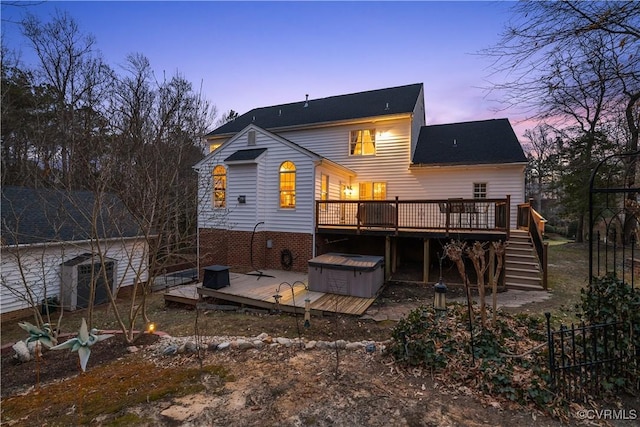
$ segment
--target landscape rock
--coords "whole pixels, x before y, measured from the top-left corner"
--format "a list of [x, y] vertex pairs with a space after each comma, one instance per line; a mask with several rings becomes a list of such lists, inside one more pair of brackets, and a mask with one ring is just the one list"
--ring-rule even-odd
[[196, 343], [192, 341], [187, 341], [185, 344], [185, 351], [188, 353], [196, 353], [198, 349], [198, 347]]
[[292, 343], [293, 342], [289, 339], [288, 338], [278, 337], [276, 340], [277, 343], [286, 347], [291, 347]]
[[19, 341], [12, 346], [15, 352], [14, 358], [15, 358], [21, 363], [27, 362], [32, 360], [31, 352], [24, 341]]
[[231, 343], [227, 341], [221, 343], [217, 346], [217, 350], [225, 350], [229, 348], [231, 344]]
[[345, 349], [348, 350], [354, 351], [357, 350], [364, 348], [364, 344], [361, 342], [351, 342], [346, 344]]
[[168, 356], [177, 354], [178, 348], [178, 346], [172, 344], [168, 346], [162, 351], [162, 353], [163, 355]]
[[317, 342], [313, 340], [308, 342], [307, 342], [305, 346], [305, 350], [311, 350], [315, 348]]

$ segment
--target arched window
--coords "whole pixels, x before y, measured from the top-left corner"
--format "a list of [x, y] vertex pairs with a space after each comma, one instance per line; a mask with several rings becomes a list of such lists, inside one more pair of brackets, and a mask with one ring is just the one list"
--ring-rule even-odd
[[217, 208], [226, 207], [226, 198], [227, 176], [226, 167], [219, 165], [214, 168], [213, 173], [213, 206]]
[[296, 172], [296, 168], [293, 162], [289, 161], [284, 161], [280, 167], [280, 207], [283, 208], [295, 208]]

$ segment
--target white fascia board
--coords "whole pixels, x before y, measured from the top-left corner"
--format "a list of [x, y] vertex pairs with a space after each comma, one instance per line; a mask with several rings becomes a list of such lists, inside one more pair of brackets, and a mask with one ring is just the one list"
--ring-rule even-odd
[[[401, 113], [386, 115], [374, 116], [350, 119], [304, 124], [279, 127], [270, 129], [268, 132], [278, 132], [298, 130], [303, 130], [339, 126], [354, 124], [369, 123], [374, 123], [405, 118], [413, 118], [413, 113], [409, 112], [407, 113]], [[222, 134], [212, 135], [209, 140], [228, 138], [234, 135], [233, 133]]]
[[480, 168], [489, 168], [498, 169], [506, 167], [512, 167], [517, 166], [526, 167], [527, 163], [523, 162], [515, 162], [513, 163], [497, 163], [493, 164], [489, 163], [479, 164], [442, 164], [438, 165], [426, 164], [418, 164], [412, 163], [409, 165], [409, 169], [417, 170], [428, 169], [441, 169], [445, 168], [450, 169], [457, 169]]
[[351, 177], [356, 177], [357, 173], [353, 170], [338, 163], [332, 161], [326, 158], [322, 158], [314, 163], [317, 166], [323, 166], [328, 169], [332, 169], [339, 172], [347, 175]]

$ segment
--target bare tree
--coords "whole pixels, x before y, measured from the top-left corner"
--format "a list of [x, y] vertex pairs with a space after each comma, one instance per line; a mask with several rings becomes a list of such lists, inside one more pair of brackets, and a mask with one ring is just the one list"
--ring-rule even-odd
[[[637, 117], [627, 121], [630, 140], [620, 142], [620, 147], [610, 147], [612, 140], [605, 135], [610, 122], [616, 121], [622, 104], [625, 111], [635, 111], [640, 91], [640, 39], [638, 35], [639, 4], [630, 2], [585, 2], [560, 1], [556, 2], [519, 2], [514, 7], [514, 19], [507, 27], [500, 42], [484, 52], [495, 59], [495, 73], [505, 81], [492, 87], [503, 94], [506, 105], [522, 107], [529, 117], [546, 120], [566, 135], [564, 151], [572, 155], [563, 166], [571, 172], [565, 176], [564, 193], [566, 199], [563, 205], [572, 208], [566, 213], [576, 219], [578, 226], [577, 238], [580, 242], [583, 237], [588, 181], [588, 173], [603, 156], [609, 154], [612, 148], [619, 151], [637, 147]], [[580, 141], [580, 151], [576, 150], [575, 141]]]
[[[15, 157], [16, 173], [6, 176], [14, 178], [29, 169], [33, 178], [13, 184], [53, 187], [70, 195], [80, 189], [89, 190], [94, 197], [90, 204], [78, 199], [73, 209], [82, 211], [82, 221], [90, 246], [89, 251], [98, 262], [92, 264], [89, 323], [97, 284], [108, 280], [106, 271], [115, 246], [121, 248], [119, 268], [127, 272], [127, 277], [106, 290], [117, 320], [128, 339], [132, 340], [136, 323], [140, 318], [147, 322], [145, 297], [155, 276], [162, 273], [165, 265], [182, 259], [196, 261], [198, 177], [191, 168], [204, 155], [203, 138], [215, 117], [215, 109], [181, 74], [157, 79], [144, 55], [129, 55], [123, 75], [118, 75], [99, 58], [93, 38], [82, 33], [74, 20], [66, 14], [57, 14], [47, 24], [30, 15], [24, 22], [24, 32], [41, 61], [35, 70], [24, 72], [15, 64], [8, 65], [3, 58], [3, 81], [2, 116], [15, 118], [9, 133], [3, 128], [3, 150]], [[127, 312], [120, 312], [116, 304], [117, 288], [131, 284], [134, 290]], [[135, 222], [136, 238], [142, 241], [144, 256], [140, 257], [140, 248], [132, 247], [128, 227]], [[105, 218], [109, 222], [111, 241], [105, 241]], [[11, 97], [5, 97], [4, 88], [11, 88]], [[33, 285], [26, 280], [25, 289]], [[20, 134], [21, 127], [29, 133]]]
[[95, 165], [91, 161], [95, 150], [100, 150], [104, 145], [93, 141], [94, 137], [100, 137], [100, 130], [104, 124], [101, 118], [102, 101], [113, 84], [113, 72], [104, 62], [96, 50], [94, 38], [81, 32], [78, 23], [67, 13], [57, 12], [50, 21], [45, 23], [33, 15], [28, 15], [22, 23], [23, 33], [30, 42], [39, 60], [39, 67], [33, 72], [37, 81], [45, 86], [51, 99], [50, 103], [53, 109], [53, 120], [46, 126], [46, 133], [40, 141], [43, 145], [39, 147], [46, 153], [40, 160], [45, 171], [57, 173], [49, 178], [54, 182], [62, 182], [68, 187], [82, 187], [91, 176]]
[[559, 146], [558, 135], [550, 125], [543, 123], [534, 128], [526, 130], [524, 136], [526, 139], [522, 146], [527, 154], [528, 163], [526, 171], [527, 192], [528, 196], [534, 199], [536, 211], [542, 212], [542, 199], [552, 191], [554, 182], [558, 177], [558, 150]]

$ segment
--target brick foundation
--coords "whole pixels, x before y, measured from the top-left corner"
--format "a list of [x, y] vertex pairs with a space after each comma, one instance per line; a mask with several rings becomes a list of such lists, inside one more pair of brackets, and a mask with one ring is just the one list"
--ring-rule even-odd
[[[200, 267], [199, 276], [202, 280], [204, 267], [211, 265], [227, 265], [236, 271], [249, 271], [257, 269], [275, 269], [280, 270], [284, 269], [281, 260], [282, 251], [287, 250], [291, 251], [293, 258], [292, 271], [308, 272], [308, 260], [312, 258], [312, 246], [313, 238], [311, 234], [264, 231], [255, 232], [215, 229], [200, 229]], [[267, 240], [271, 240], [272, 248], [267, 248]], [[253, 250], [253, 260], [251, 256], [251, 246]]]

